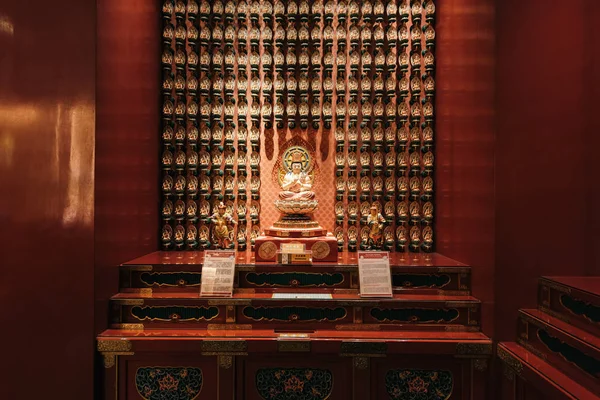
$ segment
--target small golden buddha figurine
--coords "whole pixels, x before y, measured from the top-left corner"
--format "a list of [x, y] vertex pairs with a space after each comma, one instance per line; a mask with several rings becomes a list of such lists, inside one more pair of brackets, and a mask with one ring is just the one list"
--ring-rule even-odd
[[381, 213], [379, 213], [377, 208], [374, 204], [370, 208], [370, 213], [367, 217], [367, 225], [369, 228], [368, 238], [364, 244], [366, 249], [371, 250], [377, 250], [381, 249], [383, 240], [383, 231], [385, 220]]
[[226, 206], [222, 201], [218, 206], [216, 212], [212, 215], [211, 220], [213, 227], [213, 241], [216, 241], [215, 247], [221, 249], [228, 249], [231, 243], [230, 232], [230, 225], [235, 225], [236, 223], [232, 216], [226, 212]]

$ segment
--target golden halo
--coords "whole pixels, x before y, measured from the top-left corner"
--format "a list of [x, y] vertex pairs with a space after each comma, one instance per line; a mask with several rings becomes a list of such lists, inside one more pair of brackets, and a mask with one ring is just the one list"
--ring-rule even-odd
[[284, 153], [282, 157], [282, 163], [285, 170], [287, 172], [291, 171], [293, 162], [297, 162], [299, 161], [302, 165], [302, 172], [310, 173], [312, 169], [312, 162], [311, 157], [307, 149], [303, 147], [299, 146], [290, 146]]
[[273, 183], [281, 187], [284, 178], [287, 173], [291, 171], [292, 160], [301, 162], [303, 172], [309, 175], [311, 180], [313, 189], [318, 186], [319, 176], [319, 166], [316, 160], [316, 155], [311, 145], [300, 137], [296, 136], [281, 146], [281, 150], [273, 168], [272, 173]]

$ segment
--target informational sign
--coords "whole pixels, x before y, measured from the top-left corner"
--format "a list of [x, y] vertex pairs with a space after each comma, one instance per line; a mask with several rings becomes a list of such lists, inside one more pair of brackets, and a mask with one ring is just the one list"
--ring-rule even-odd
[[200, 296], [225, 297], [231, 297], [233, 290], [236, 256], [235, 251], [219, 250], [205, 251], [204, 262], [202, 269]]
[[393, 297], [391, 281], [391, 276], [389, 252], [358, 251], [358, 258], [360, 297]]

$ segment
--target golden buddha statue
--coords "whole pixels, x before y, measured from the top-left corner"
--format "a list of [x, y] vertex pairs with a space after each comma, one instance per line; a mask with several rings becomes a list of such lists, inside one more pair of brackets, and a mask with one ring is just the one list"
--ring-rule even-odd
[[302, 154], [298, 152], [292, 154], [291, 170], [284, 175], [281, 185], [283, 191], [279, 193], [279, 198], [283, 200], [294, 199], [312, 200], [315, 196], [314, 192], [311, 191], [312, 187], [312, 182], [310, 177], [303, 169], [301, 160]]
[[311, 154], [304, 146], [296, 145], [288, 148], [282, 155], [275, 168], [275, 174], [277, 182], [282, 190], [274, 204], [282, 215], [281, 219], [275, 223], [273, 227], [266, 230], [267, 234], [275, 236], [301, 236], [310, 237], [326, 235], [326, 231], [313, 219], [311, 214], [318, 208], [318, 202], [315, 198], [315, 193], [312, 191], [316, 166], [313, 163]]
[[319, 167], [316, 161], [315, 152], [311, 145], [298, 136], [283, 145], [280, 155], [274, 166], [272, 175], [274, 183], [282, 189], [274, 203], [281, 216], [272, 226], [264, 230], [263, 235], [258, 236], [255, 241], [255, 256], [257, 261], [276, 261], [276, 254], [281, 245], [285, 243], [303, 243], [311, 253], [313, 261], [336, 262], [338, 253], [338, 239], [326, 231], [313, 217], [313, 213], [317, 208], [319, 203], [313, 190], [317, 186], [319, 179]]

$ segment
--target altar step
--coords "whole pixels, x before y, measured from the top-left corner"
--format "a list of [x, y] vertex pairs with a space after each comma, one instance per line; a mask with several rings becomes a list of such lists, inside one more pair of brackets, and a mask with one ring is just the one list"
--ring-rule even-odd
[[[247, 293], [278, 292], [286, 292], [292, 289], [307, 292], [318, 292], [329, 293], [349, 291], [353, 294], [358, 288], [358, 269], [356, 265], [356, 253], [341, 253], [338, 263], [316, 263], [310, 266], [306, 265], [281, 266], [270, 263], [254, 263], [252, 253], [243, 252], [238, 254], [236, 269], [236, 288]], [[153, 293], [180, 292], [199, 293], [203, 260], [203, 253], [189, 252], [182, 253], [157, 252], [120, 265], [120, 292], [125, 293], [137, 293], [146, 295]], [[437, 254], [411, 254], [391, 253], [390, 258], [393, 291], [397, 293], [412, 294], [469, 295], [471, 291], [471, 271], [470, 267]]]
[[595, 400], [600, 399], [598, 393], [583, 386], [570, 377], [546, 361], [514, 342], [501, 342], [497, 348], [497, 355], [503, 364], [503, 374], [505, 379], [502, 383], [502, 399], [517, 399], [521, 400], [538, 399], [567, 400]]
[[526, 349], [541, 358], [577, 381], [596, 392], [600, 394], [600, 339], [593, 335], [538, 310], [519, 310], [518, 337], [517, 342]]
[[198, 293], [183, 292], [175, 293], [154, 293], [141, 296], [130, 293], [119, 293], [111, 298], [111, 328], [158, 329], [235, 329], [236, 333], [241, 329], [264, 329], [275, 328], [310, 331], [315, 330], [421, 330], [462, 332], [476, 332], [480, 330], [480, 300], [470, 296], [451, 296], [404, 294], [395, 294], [393, 298], [364, 299], [356, 293], [309, 294], [296, 291], [283, 298], [272, 298], [277, 294], [265, 293], [234, 293], [233, 298], [200, 298]]
[[538, 392], [553, 399], [598, 399], [600, 392], [600, 341], [598, 325], [598, 312], [600, 304], [600, 279], [596, 277], [544, 277], [539, 279], [538, 290], [538, 309], [520, 309], [518, 318], [516, 343], [499, 343], [498, 355], [508, 373], [507, 378], [517, 383], [507, 385], [505, 380], [503, 387], [503, 399], [539, 399], [538, 395], [526, 394]]
[[399, 399], [408, 398], [408, 393], [433, 394], [427, 398], [446, 399], [485, 399], [489, 361], [492, 351], [492, 341], [481, 333], [455, 332], [386, 332], [321, 330], [314, 332], [279, 332], [272, 330], [240, 330], [233, 332], [226, 330], [161, 330], [149, 329], [142, 332], [127, 330], [107, 330], [97, 337], [97, 348], [103, 361], [103, 384], [98, 397], [104, 400], [155, 399], [164, 398], [222, 400], [306, 399], [357, 400]]
[[156, 252], [120, 265], [120, 292], [111, 298], [109, 329], [98, 336], [98, 349], [104, 361], [102, 400], [156, 398], [161, 394], [184, 393], [186, 398], [258, 400], [267, 398], [282, 399], [292, 393], [314, 399], [327, 398], [332, 400], [402, 398], [410, 391], [435, 394], [436, 398], [487, 398], [488, 365], [492, 350], [492, 341], [480, 332], [480, 301], [470, 295], [470, 267], [437, 254], [390, 254], [391, 273], [394, 284], [394, 298], [360, 298], [356, 253], [341, 253], [337, 263], [286, 266], [255, 262], [251, 252], [237, 253], [235, 290], [232, 298], [203, 298], [199, 297], [203, 258], [202, 252]]
[[[382, 331], [345, 331], [321, 329], [309, 332], [304, 331], [264, 329], [236, 330], [233, 337], [231, 330], [179, 329], [147, 329], [142, 333], [136, 330], [120, 329], [108, 329], [98, 336], [98, 350], [121, 347], [121, 351], [140, 352], [154, 351], [193, 352], [214, 352], [218, 346], [221, 352], [269, 353], [288, 352], [300, 352], [343, 355], [378, 355], [382, 356], [397, 354], [429, 354], [471, 357], [489, 357], [492, 353], [492, 341], [481, 332]], [[131, 343], [125, 348], [119, 341], [127, 341]], [[298, 343], [310, 343], [304, 347]], [[290, 343], [297, 343], [296, 347]]]
[[595, 277], [588, 276], [584, 277], [544, 277], [540, 279], [538, 308], [546, 313], [556, 317], [570, 324], [600, 336], [600, 277]]

